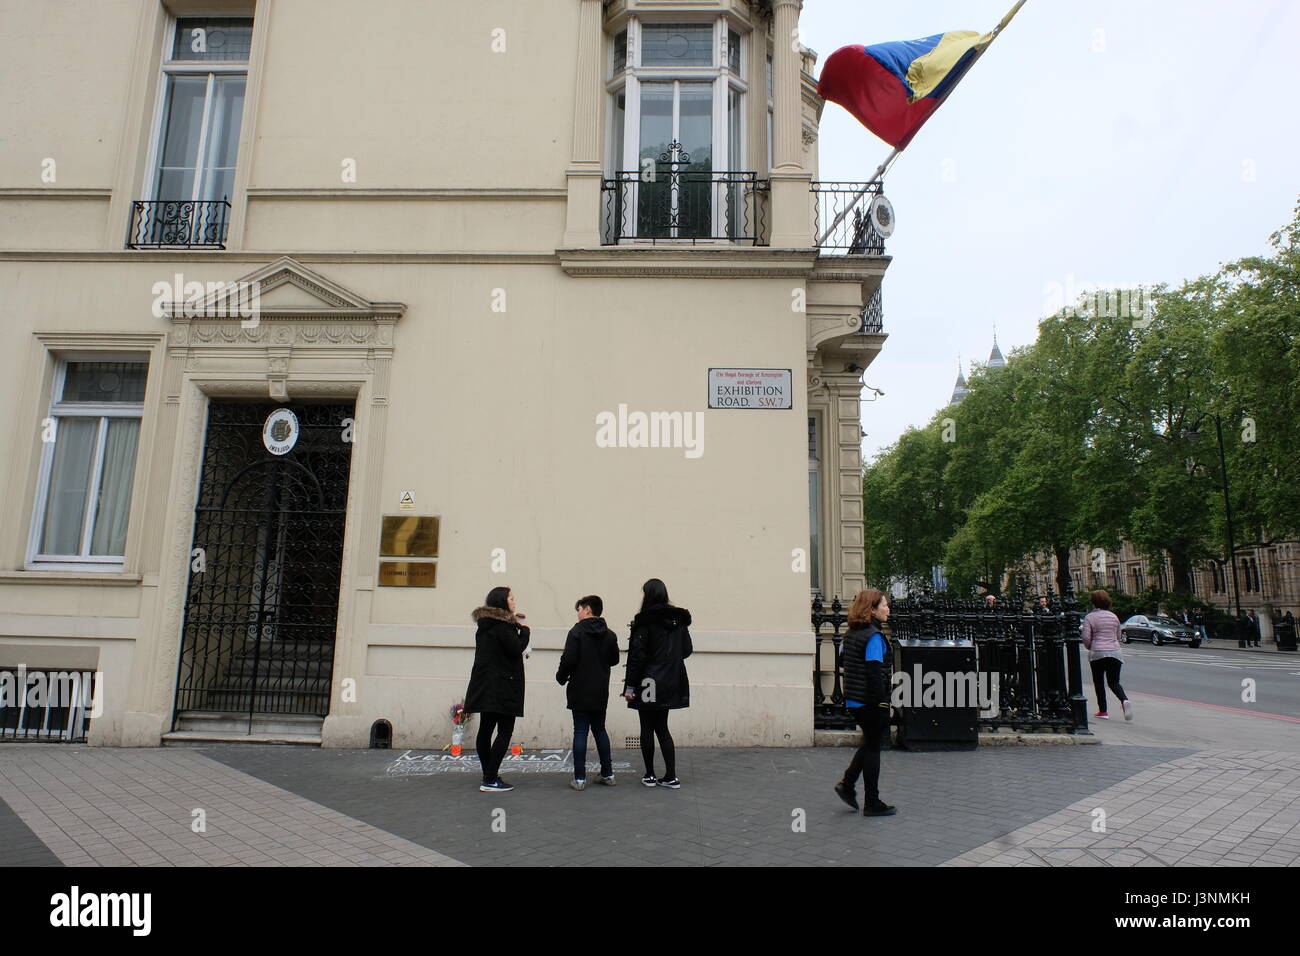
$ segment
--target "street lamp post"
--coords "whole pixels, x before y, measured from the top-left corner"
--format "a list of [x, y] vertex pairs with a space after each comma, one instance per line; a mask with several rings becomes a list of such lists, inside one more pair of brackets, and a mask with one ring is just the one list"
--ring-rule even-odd
[[[1235, 557], [1235, 542], [1230, 495], [1230, 491], [1222, 429], [1221, 415], [1216, 410], [1214, 414], [1220, 468], [1221, 490], [1224, 504], [1227, 554], [1227, 560], [1230, 565], [1233, 590], [1233, 602], [1236, 613], [1237, 629], [1240, 630], [1241, 607], [1238, 575]], [[1194, 444], [1200, 439], [1199, 429], [1194, 425], [1188, 432], [1187, 438]], [[1244, 635], [1240, 635], [1238, 643], [1244, 642]]]
[[1231, 566], [1234, 597], [1237, 619], [1241, 617], [1240, 597], [1235, 556], [1235, 548], [1229, 486], [1220, 415], [1216, 412], [1215, 417], [1222, 488], [1225, 510], [1227, 541], [1227, 557]]

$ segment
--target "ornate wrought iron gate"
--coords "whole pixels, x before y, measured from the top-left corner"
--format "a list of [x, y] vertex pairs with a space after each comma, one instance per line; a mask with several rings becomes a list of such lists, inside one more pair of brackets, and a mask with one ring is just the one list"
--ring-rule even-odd
[[[210, 406], [183, 627], [175, 712], [275, 713], [325, 716], [328, 712], [351, 452], [352, 404], [297, 404], [290, 407], [298, 421], [297, 441], [287, 453], [275, 455], [264, 445], [263, 432], [276, 405], [214, 401]], [[273, 443], [283, 441], [292, 429], [283, 423], [267, 428]]]

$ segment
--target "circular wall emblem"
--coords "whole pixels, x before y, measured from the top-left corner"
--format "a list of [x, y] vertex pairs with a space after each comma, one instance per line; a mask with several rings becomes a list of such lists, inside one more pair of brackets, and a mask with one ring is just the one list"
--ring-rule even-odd
[[280, 407], [271, 413], [264, 424], [263, 435], [263, 442], [268, 451], [275, 455], [284, 455], [293, 449], [299, 436], [299, 422], [293, 411]]
[[892, 205], [887, 198], [882, 195], [877, 195], [870, 206], [869, 214], [876, 231], [883, 237], [888, 238], [894, 230], [895, 220], [894, 211]]

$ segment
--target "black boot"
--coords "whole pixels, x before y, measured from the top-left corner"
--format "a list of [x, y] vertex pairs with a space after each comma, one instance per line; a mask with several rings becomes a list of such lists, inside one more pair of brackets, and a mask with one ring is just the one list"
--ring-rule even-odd
[[855, 788], [851, 786], [842, 780], [835, 785], [834, 789], [839, 798], [854, 810], [858, 810], [859, 806], [856, 796]]
[[863, 816], [889, 816], [897, 813], [896, 807], [886, 804], [877, 798], [867, 801], [863, 811]]

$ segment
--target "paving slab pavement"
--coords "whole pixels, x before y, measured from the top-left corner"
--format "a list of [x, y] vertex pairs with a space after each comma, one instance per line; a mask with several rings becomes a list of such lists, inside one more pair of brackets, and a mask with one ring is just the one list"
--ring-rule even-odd
[[[126, 749], [22, 743], [0, 747], [0, 857], [7, 865], [127, 866], [322, 865], [458, 865], [458, 861], [266, 782], [198, 752], [183, 748]], [[289, 748], [264, 748], [284, 754]]]
[[[1002, 748], [962, 753], [882, 753], [882, 793], [901, 810], [895, 818], [865, 819], [844, 807], [830, 791], [852, 752], [844, 749], [679, 749], [680, 792], [639, 786], [639, 754], [616, 750], [615, 762], [631, 765], [616, 788], [591, 785], [581, 793], [567, 788], [571, 765], [555, 760], [507, 761], [502, 772], [518, 789], [502, 794], [479, 793], [471, 756], [468, 768], [411, 772], [410, 763], [431, 754], [243, 745], [149, 749], [23, 744], [0, 747], [0, 797], [11, 816], [0, 816], [0, 846], [15, 865], [379, 865], [615, 865], [935, 865], [989, 844], [1189, 752], [1178, 748]], [[206, 833], [191, 831], [196, 809], [205, 812]]]

